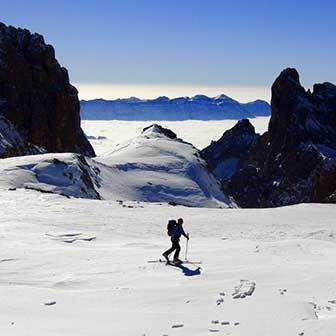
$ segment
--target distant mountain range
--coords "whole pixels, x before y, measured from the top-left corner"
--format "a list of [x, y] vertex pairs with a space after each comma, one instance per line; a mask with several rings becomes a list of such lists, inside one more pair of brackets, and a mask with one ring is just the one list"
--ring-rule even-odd
[[171, 99], [165, 96], [150, 100], [149, 98], [145, 100], [134, 97], [126, 99], [107, 100], [101, 99], [87, 100], [81, 100], [81, 118], [85, 120], [216, 120], [231, 119], [254, 118], [260, 116], [269, 116], [271, 113], [271, 107], [266, 101], [258, 100], [243, 104], [225, 95], [213, 97], [208, 97], [204, 95], [197, 95], [193, 97], [183, 97]]

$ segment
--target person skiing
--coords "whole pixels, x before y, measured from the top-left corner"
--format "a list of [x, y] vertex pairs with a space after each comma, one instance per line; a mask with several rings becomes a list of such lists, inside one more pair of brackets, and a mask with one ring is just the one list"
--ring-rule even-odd
[[179, 255], [181, 248], [179, 241], [180, 243], [180, 237], [183, 235], [188, 241], [189, 239], [189, 235], [185, 233], [185, 232], [182, 225], [183, 225], [183, 219], [179, 218], [177, 222], [174, 220], [175, 221], [170, 221], [173, 227], [169, 227], [170, 224], [168, 224], [168, 235], [170, 235], [172, 244], [171, 248], [166, 251], [162, 254], [163, 256], [167, 261], [168, 264], [169, 262], [169, 255], [173, 252], [175, 251], [173, 261], [175, 263], [181, 263], [183, 262], [179, 259]]

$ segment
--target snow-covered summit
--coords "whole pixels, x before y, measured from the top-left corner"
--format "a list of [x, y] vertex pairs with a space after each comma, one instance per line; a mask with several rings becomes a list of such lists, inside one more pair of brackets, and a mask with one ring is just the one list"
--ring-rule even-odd
[[[96, 163], [101, 165], [102, 187], [100, 192], [103, 198], [108, 198], [110, 194], [119, 199], [138, 200], [153, 202], [168, 202], [190, 206], [211, 207], [227, 207], [231, 202], [221, 191], [219, 183], [209, 170], [206, 163], [201, 157], [200, 152], [190, 144], [176, 137], [175, 133], [154, 123], [143, 130], [140, 135], [118, 146], [114, 149], [94, 159]], [[108, 185], [105, 181], [111, 181]]]
[[143, 135], [152, 136], [159, 136], [163, 134], [165, 136], [171, 139], [176, 139], [177, 137], [177, 135], [171, 130], [167, 128], [165, 128], [160, 125], [156, 124], [153, 124], [149, 126], [144, 128], [142, 133]]
[[181, 97], [170, 99], [165, 96], [159, 97], [155, 99], [140, 99], [133, 97], [127, 99], [105, 100], [104, 99], [84, 100], [81, 101], [81, 115], [82, 119], [91, 120], [189, 120], [215, 120], [232, 119], [253, 118], [259, 116], [269, 116], [271, 111], [270, 106], [267, 102], [259, 100], [249, 103], [243, 104], [223, 94], [215, 97], [209, 97], [205, 95], [196, 95], [192, 97]]

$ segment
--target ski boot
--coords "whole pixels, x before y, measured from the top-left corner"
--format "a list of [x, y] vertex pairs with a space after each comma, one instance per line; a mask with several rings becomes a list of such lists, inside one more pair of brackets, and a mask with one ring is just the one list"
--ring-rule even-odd
[[168, 256], [168, 254], [167, 256], [164, 252], [162, 255], [165, 259], [168, 265], [169, 263], [170, 265], [170, 262]]
[[175, 259], [174, 258], [173, 263], [178, 265], [183, 263], [184, 262], [179, 259]]

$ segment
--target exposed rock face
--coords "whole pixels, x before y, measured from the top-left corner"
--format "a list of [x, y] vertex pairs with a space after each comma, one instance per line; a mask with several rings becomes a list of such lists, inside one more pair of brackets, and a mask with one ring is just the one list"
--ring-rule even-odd
[[[32, 34], [27, 30], [4, 25], [0, 22], [0, 114], [13, 124], [25, 143], [41, 147], [50, 152], [75, 152], [94, 157], [94, 151], [80, 128], [79, 102], [76, 88], [70, 84], [67, 70], [61, 67], [55, 58], [53, 46], [45, 44], [43, 37], [38, 34]], [[23, 155], [20, 151], [16, 153], [11, 152], [10, 155]]]
[[45, 150], [31, 144], [27, 143], [24, 139], [18, 132], [11, 122], [7, 120], [7, 119], [0, 115], [0, 158], [4, 158], [14, 156], [40, 154], [45, 152]]
[[232, 177], [228, 185], [224, 185], [224, 191], [234, 197], [241, 207], [270, 207], [286, 205], [304, 202], [335, 202], [336, 186], [336, 86], [329, 83], [318, 84], [314, 85], [313, 92], [307, 91], [301, 86], [297, 70], [289, 68], [283, 71], [272, 86], [272, 114], [268, 131], [259, 138], [256, 145], [241, 160], [237, 171]]
[[235, 174], [240, 161], [257, 142], [259, 135], [255, 133], [254, 126], [250, 123], [248, 119], [242, 119], [231, 129], [225, 132], [221, 138], [217, 141], [212, 141], [210, 145], [201, 152], [203, 157], [207, 160], [213, 173], [223, 182], [225, 182]]

